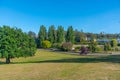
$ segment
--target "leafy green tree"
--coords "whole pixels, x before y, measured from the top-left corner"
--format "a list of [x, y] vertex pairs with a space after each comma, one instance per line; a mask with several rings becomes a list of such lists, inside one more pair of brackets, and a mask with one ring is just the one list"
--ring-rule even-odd
[[62, 26], [58, 26], [57, 33], [57, 42], [60, 43], [64, 42], [65, 38], [64, 28]]
[[48, 39], [52, 44], [56, 42], [56, 31], [54, 25], [52, 25], [49, 27], [48, 34]]
[[5, 58], [6, 58], [6, 63], [10, 64], [8, 63], [10, 63], [10, 59], [13, 58], [18, 57], [22, 57], [33, 56], [34, 55], [36, 50], [36, 46], [33, 38], [28, 36], [28, 34], [24, 33], [23, 33], [21, 29], [13, 28], [8, 27], [10, 26], [2, 26], [4, 27], [0, 27], [0, 57]]
[[41, 25], [40, 28], [38, 35], [38, 38], [37, 45], [39, 48], [42, 47], [42, 41], [46, 40], [47, 38], [47, 34], [46, 27], [43, 25]]
[[66, 39], [67, 43], [68, 42], [74, 43], [74, 31], [72, 26], [69, 26], [67, 30]]
[[111, 47], [117, 47], [118, 43], [116, 39], [112, 39], [111, 42]]

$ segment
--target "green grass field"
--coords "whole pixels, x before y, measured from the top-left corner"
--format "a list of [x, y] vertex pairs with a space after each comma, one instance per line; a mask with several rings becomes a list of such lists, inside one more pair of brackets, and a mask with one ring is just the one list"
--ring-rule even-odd
[[33, 57], [23, 58], [19, 58], [13, 59], [11, 60], [11, 64], [4, 64], [5, 60], [4, 59], [0, 59], [0, 80], [120, 80], [120, 55], [112, 56], [82, 56], [66, 54], [55, 52], [51, 52], [44, 50], [37, 50], [37, 52], [35, 56]]

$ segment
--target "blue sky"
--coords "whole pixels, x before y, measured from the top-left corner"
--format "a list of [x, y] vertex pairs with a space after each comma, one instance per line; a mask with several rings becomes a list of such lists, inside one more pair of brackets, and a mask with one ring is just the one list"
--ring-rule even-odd
[[66, 30], [68, 26], [72, 25], [74, 28], [75, 29], [81, 30], [81, 29], [85, 32], [89, 32], [98, 33], [102, 32], [111, 33], [120, 33], [120, 0], [0, 0], [0, 26], [4, 25], [15, 26], [22, 29], [22, 30], [26, 32], [30, 31], [30, 30], [35, 32], [38, 33], [40, 25], [44, 24], [47, 28], [51, 25], [55, 25], [57, 29], [58, 24], [59, 25], [62, 25], [64, 28]]

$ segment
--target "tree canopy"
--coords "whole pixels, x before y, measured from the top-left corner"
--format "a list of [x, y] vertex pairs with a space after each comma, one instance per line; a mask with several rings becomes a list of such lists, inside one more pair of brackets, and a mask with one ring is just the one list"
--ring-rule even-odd
[[74, 43], [74, 31], [72, 26], [69, 26], [67, 30], [66, 39], [67, 43], [68, 42]]
[[46, 27], [43, 25], [41, 25], [40, 28], [38, 35], [38, 46], [39, 48], [42, 47], [42, 41], [43, 41], [47, 39], [47, 34]]
[[33, 56], [35, 53], [36, 49], [36, 45], [34, 39], [27, 34], [23, 32], [22, 31], [21, 29], [13, 28], [12, 28], [8, 26], [2, 26], [4, 27], [0, 27], [0, 57], [2, 58], [6, 58], [6, 63], [10, 63], [10, 58], [21, 57]]

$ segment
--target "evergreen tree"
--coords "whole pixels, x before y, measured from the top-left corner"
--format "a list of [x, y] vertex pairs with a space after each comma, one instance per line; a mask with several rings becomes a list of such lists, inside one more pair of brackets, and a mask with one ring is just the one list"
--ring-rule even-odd
[[48, 34], [48, 39], [52, 44], [56, 42], [56, 31], [54, 25], [52, 25], [49, 27]]
[[8, 27], [10, 26], [2, 26], [4, 27], [0, 27], [0, 57], [5, 58], [6, 58], [6, 63], [10, 64], [8, 63], [10, 63], [10, 59], [13, 58], [18, 57], [22, 57], [33, 56], [35, 54], [36, 48], [34, 40], [31, 36], [31, 38], [25, 33], [23, 33], [21, 29], [13, 28]]
[[46, 27], [43, 25], [41, 25], [40, 28], [38, 35], [38, 38], [37, 45], [39, 48], [42, 47], [42, 41], [46, 40], [47, 38], [47, 34]]
[[66, 39], [67, 43], [68, 42], [74, 43], [74, 31], [72, 26], [69, 26], [67, 30]]
[[64, 29], [62, 26], [58, 26], [57, 33], [57, 42], [60, 43], [64, 42], [65, 38]]
[[34, 38], [35, 40], [36, 36], [36, 33], [31, 31], [29, 31], [28, 34], [29, 36]]

